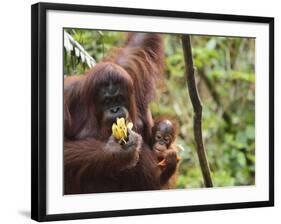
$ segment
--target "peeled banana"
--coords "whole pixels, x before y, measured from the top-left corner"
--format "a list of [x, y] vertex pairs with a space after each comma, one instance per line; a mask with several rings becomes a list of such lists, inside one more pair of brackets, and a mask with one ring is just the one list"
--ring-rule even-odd
[[112, 128], [112, 133], [115, 138], [120, 144], [125, 143], [125, 145], [127, 140], [128, 134], [128, 129], [132, 129], [133, 125], [132, 122], [128, 122], [127, 125], [124, 118], [117, 118], [116, 123], [113, 123]]

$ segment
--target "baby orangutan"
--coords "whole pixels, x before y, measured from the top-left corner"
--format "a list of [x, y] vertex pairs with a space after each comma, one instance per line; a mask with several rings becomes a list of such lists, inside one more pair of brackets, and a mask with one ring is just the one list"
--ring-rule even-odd
[[168, 119], [162, 119], [164, 118], [156, 120], [152, 129], [152, 133], [153, 139], [152, 143], [153, 149], [158, 160], [158, 166], [161, 167], [161, 170], [170, 169], [169, 173], [171, 173], [174, 175], [166, 182], [168, 183], [163, 183], [161, 188], [164, 189], [174, 188], [175, 186], [176, 176], [177, 164], [180, 159], [181, 158], [177, 155], [178, 149], [173, 143], [175, 142], [177, 133], [177, 123]]

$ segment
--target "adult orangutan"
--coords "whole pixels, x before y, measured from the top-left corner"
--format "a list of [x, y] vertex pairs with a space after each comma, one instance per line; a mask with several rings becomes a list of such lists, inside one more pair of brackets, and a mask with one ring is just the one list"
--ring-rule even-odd
[[[161, 35], [145, 33], [130, 33], [125, 46], [115, 52], [116, 53], [97, 65], [85, 75], [65, 78], [64, 89], [64, 193], [69, 194], [103, 192], [150, 190], [160, 189], [163, 184], [167, 182], [172, 175], [171, 170], [175, 170], [177, 163], [176, 158], [167, 163], [164, 170], [160, 170], [157, 164], [158, 162], [151, 149], [151, 130], [153, 123], [148, 104], [154, 98], [157, 81], [162, 79], [163, 52]], [[133, 129], [129, 131], [127, 144], [119, 144], [112, 135], [111, 130], [112, 125], [120, 116], [133, 123]]]

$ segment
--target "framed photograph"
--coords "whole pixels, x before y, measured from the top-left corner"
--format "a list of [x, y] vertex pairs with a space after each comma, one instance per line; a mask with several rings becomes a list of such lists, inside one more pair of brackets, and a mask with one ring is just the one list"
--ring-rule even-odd
[[141, 9], [45, 3], [32, 4], [32, 201], [31, 215], [33, 220], [44, 221], [168, 213], [270, 206], [274, 205], [274, 24], [274, 18]]

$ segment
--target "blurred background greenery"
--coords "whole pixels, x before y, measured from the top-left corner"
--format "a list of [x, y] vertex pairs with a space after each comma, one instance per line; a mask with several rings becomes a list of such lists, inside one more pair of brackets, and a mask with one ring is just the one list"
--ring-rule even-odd
[[[203, 136], [212, 174], [214, 187], [250, 185], [255, 184], [255, 58], [255, 38], [241, 38], [192, 35], [191, 39], [196, 80], [200, 97], [203, 104]], [[150, 106], [153, 116], [167, 114], [173, 116], [178, 120], [180, 128], [177, 144], [184, 149], [179, 151], [181, 158], [177, 180], [177, 188], [185, 188], [204, 187], [193, 135], [193, 111], [188, 93], [184, 70], [183, 52], [179, 35], [164, 34], [165, 60], [165, 84], [158, 89], [158, 98]], [[84, 48], [89, 55], [97, 62], [101, 61], [113, 48], [123, 46], [125, 39], [125, 32], [100, 31], [76, 29], [66, 29], [67, 33]], [[64, 75], [76, 75], [83, 74], [89, 67], [86, 60], [78, 53], [65, 46], [64, 51]]]

